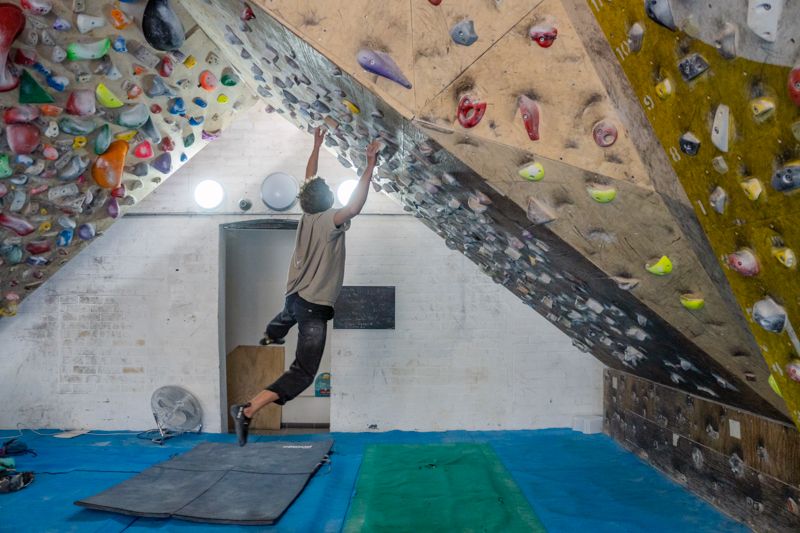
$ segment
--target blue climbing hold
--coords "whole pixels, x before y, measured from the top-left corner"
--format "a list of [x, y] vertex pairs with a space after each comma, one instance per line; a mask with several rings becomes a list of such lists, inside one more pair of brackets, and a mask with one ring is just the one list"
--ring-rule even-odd
[[194, 97], [193, 102], [194, 104], [201, 108], [206, 108], [208, 104], [207, 103], [204, 99], [199, 97]]
[[180, 97], [176, 97], [178, 98], [173, 99], [169, 107], [169, 112], [172, 114], [181, 116], [185, 115], [186, 111], [185, 101]]
[[464, 46], [469, 46], [476, 42], [478, 38], [475, 29], [473, 20], [466, 19], [459, 22], [452, 27], [450, 31], [450, 36], [455, 43]]
[[357, 61], [363, 69], [371, 73], [384, 77], [401, 85], [407, 89], [411, 89], [412, 85], [404, 75], [399, 67], [389, 55], [383, 52], [369, 49], [361, 49], [357, 54]]

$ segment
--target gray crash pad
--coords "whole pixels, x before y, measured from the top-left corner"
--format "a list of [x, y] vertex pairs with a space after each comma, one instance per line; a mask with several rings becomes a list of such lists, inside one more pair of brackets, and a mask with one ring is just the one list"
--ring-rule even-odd
[[77, 501], [76, 505], [93, 509], [137, 516], [163, 518], [171, 517], [200, 522], [235, 524], [274, 524], [301, 492], [310, 478], [330, 453], [333, 440], [312, 442], [283, 442], [252, 443], [243, 448], [235, 444], [203, 443], [186, 453], [150, 467], [139, 474], [94, 496]]

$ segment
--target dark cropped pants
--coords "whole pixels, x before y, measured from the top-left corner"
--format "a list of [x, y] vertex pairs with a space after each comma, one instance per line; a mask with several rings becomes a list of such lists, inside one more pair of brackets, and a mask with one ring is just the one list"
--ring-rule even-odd
[[275, 403], [282, 405], [293, 399], [313, 383], [322, 358], [325, 345], [328, 321], [333, 318], [334, 312], [332, 307], [311, 303], [300, 297], [296, 292], [286, 297], [284, 309], [267, 325], [266, 334], [270, 339], [277, 340], [283, 339], [294, 325], [298, 325], [298, 341], [295, 359], [288, 370], [266, 389], [276, 393], [280, 397]]

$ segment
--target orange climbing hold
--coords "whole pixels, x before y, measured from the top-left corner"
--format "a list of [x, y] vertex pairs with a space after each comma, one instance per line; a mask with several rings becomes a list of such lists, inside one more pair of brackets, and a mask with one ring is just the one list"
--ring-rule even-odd
[[102, 187], [108, 189], [116, 189], [121, 185], [125, 161], [129, 148], [128, 142], [121, 140], [117, 140], [111, 143], [107, 151], [96, 159], [91, 170], [92, 177], [97, 184]]

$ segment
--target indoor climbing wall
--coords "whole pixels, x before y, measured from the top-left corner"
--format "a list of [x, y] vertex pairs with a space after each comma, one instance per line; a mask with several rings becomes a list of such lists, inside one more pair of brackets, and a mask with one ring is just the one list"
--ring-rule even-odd
[[0, 106], [2, 113], [2, 134], [0, 138], [0, 316], [14, 315], [18, 303], [134, 204], [150, 192], [198, 150], [217, 137], [237, 109], [248, 109], [256, 98], [221, 59], [221, 53], [180, 6], [172, 7], [167, 0], [108, 2], [97, 0], [23, 0], [0, 4]]
[[800, 81], [799, 4], [780, 0], [703, 4], [678, 0], [602, 2], [588, 1], [672, 165], [720, 262], [771, 373], [770, 382], [776, 394], [782, 395], [796, 424], [800, 424], [800, 346], [792, 321], [800, 320], [800, 291], [796, 255], [800, 250], [800, 230], [797, 225], [800, 197], [793, 193], [800, 188]]
[[[748, 334], [737, 327], [741, 317], [726, 310], [723, 298], [675, 224], [651, 184], [647, 168], [614, 110], [559, 1], [522, 9], [523, 3], [463, 2], [488, 21], [494, 12], [511, 27], [488, 26], [485, 44], [480, 37], [469, 46], [484, 47], [484, 53], [466, 54], [459, 61], [482, 65], [473, 85], [423, 79], [426, 67], [414, 68], [414, 58], [423, 61], [462, 49], [454, 39], [473, 40], [467, 23], [464, 37], [453, 30], [455, 14], [427, 23], [448, 37], [441, 49], [427, 48], [425, 54], [406, 51], [411, 26], [398, 4], [358, 12], [364, 2], [329, 7], [315, 2], [264, 2], [270, 12], [236, 1], [210, 0], [192, 11], [198, 23], [223, 49], [228, 59], [266, 102], [267, 112], [276, 112], [306, 131], [324, 123], [329, 131], [325, 144], [347, 168], [363, 169], [365, 145], [374, 137], [385, 144], [373, 186], [397, 199], [422, 222], [443, 237], [447, 245], [464, 253], [492, 277], [571, 336], [576, 344], [611, 366], [776, 418], [785, 418], [785, 406], [766, 386], [767, 370]], [[523, 42], [515, 53], [531, 54], [527, 67], [546, 61], [548, 52], [574, 66], [574, 82], [552, 88], [540, 79], [548, 69], [527, 72], [523, 65], [515, 74], [528, 77], [493, 100], [494, 82], [510, 65], [494, 57], [485, 64], [481, 61], [507, 38]], [[424, 18], [439, 9], [425, 0], [408, 4]], [[558, 32], [538, 28], [551, 19], [550, 12], [562, 17]], [[466, 105], [456, 86], [473, 90]], [[434, 93], [423, 97], [413, 88], [418, 85]], [[569, 125], [559, 124], [559, 117], [566, 109]], [[461, 77], [461, 70], [449, 67], [449, 77]], [[474, 31], [481, 37], [481, 20], [474, 20]], [[726, 348], [709, 355], [715, 342]], [[540, 136], [533, 118], [538, 107]], [[548, 157], [536, 154], [539, 141]], [[733, 359], [732, 351], [752, 354]], [[423, 117], [416, 106], [428, 109]], [[576, 95], [561, 97], [571, 89]]]

